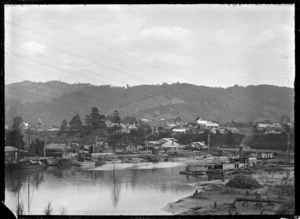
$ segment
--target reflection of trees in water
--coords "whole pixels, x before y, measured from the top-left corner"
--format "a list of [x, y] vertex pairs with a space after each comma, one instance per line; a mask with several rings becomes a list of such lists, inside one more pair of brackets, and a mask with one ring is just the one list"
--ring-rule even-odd
[[35, 183], [37, 190], [42, 181], [44, 181], [44, 171], [39, 173], [38, 174], [33, 176], [32, 179]]
[[15, 193], [21, 190], [22, 186], [26, 184], [29, 176], [35, 183], [37, 189], [41, 183], [44, 179], [44, 171], [36, 171], [38, 172], [25, 173], [11, 174], [7, 174], [5, 177], [6, 187], [11, 189], [12, 192]]
[[47, 173], [53, 174], [55, 176], [59, 178], [62, 178], [63, 176], [63, 170], [60, 168], [54, 166], [52, 167], [48, 167], [47, 169]]
[[113, 203], [114, 208], [116, 208], [118, 204], [119, 200], [120, 193], [121, 189], [121, 185], [118, 179], [117, 178], [116, 169], [115, 171], [115, 167], [114, 165], [112, 173], [113, 183], [112, 197]]
[[55, 176], [59, 178], [68, 177], [76, 175], [77, 170], [73, 168], [64, 168], [56, 166], [52, 166], [47, 168], [47, 173], [53, 174]]
[[132, 172], [131, 177], [131, 184], [133, 189], [134, 189], [137, 183], [138, 170], [134, 169], [132, 169], [131, 174]]

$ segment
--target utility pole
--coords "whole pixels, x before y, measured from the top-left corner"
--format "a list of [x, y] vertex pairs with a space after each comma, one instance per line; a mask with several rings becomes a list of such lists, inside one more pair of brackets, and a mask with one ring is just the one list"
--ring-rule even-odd
[[290, 132], [287, 132], [287, 161], [289, 161], [289, 154], [290, 140]]
[[47, 140], [47, 136], [45, 136], [44, 150], [44, 157], [46, 157], [46, 150]]
[[97, 136], [95, 136], [95, 145], [93, 149], [93, 153], [95, 153], [95, 147], [97, 147]]
[[29, 195], [30, 193], [29, 188], [30, 190], [29, 180], [29, 176], [28, 179], [28, 215], [30, 213], [30, 209], [29, 204], [30, 206], [30, 200]]
[[211, 153], [210, 140], [210, 131], [209, 129], [208, 136], [208, 145], [209, 153]]

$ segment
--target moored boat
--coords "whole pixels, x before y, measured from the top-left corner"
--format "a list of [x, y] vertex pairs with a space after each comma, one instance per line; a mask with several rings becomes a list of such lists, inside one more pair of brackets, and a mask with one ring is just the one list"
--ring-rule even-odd
[[84, 160], [86, 161], [79, 161], [78, 160], [77, 165], [82, 166], [95, 166], [96, 162], [94, 161]]
[[49, 166], [53, 166], [58, 164], [60, 162], [61, 158], [57, 157], [58, 158], [53, 159], [55, 158], [49, 158], [47, 159], [47, 163]]
[[123, 161], [120, 159], [108, 159], [110, 160], [106, 160], [105, 163], [107, 164], [120, 163]]
[[44, 169], [46, 166], [47, 165], [43, 163], [38, 159], [40, 158], [34, 158], [30, 159], [26, 158], [28, 159], [22, 159], [18, 162], [15, 162], [7, 163], [7, 170], [12, 173], [25, 172], [35, 171]]

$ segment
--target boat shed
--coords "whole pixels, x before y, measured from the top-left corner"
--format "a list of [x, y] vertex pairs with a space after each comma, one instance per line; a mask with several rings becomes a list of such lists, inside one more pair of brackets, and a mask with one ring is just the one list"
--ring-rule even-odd
[[59, 143], [61, 144], [54, 143], [50, 143], [52, 144], [47, 144], [45, 147], [45, 152], [46, 156], [55, 157], [62, 157], [67, 151], [67, 144], [65, 143]]

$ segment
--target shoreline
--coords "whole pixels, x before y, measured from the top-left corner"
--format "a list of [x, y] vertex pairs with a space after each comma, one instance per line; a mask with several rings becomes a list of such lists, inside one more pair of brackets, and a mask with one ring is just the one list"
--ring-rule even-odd
[[264, 199], [290, 201], [290, 197], [286, 194], [278, 195], [278, 186], [282, 183], [294, 183], [294, 167], [291, 168], [283, 168], [279, 170], [270, 171], [266, 170], [257, 170], [253, 173], [250, 176], [259, 182], [259, 184], [263, 187], [255, 189], [243, 189], [226, 187], [226, 183], [229, 181], [229, 177], [223, 181], [221, 180], [202, 181], [198, 183], [193, 183], [191, 186], [198, 190], [198, 194], [185, 197], [173, 202], [169, 203], [160, 210], [177, 215], [255, 215], [259, 215], [263, 214], [268, 215], [275, 215], [281, 208], [281, 203], [264, 203], [260, 206], [255, 202], [237, 202], [232, 210], [230, 206], [237, 198], [248, 199], [256, 199], [260, 198]]

